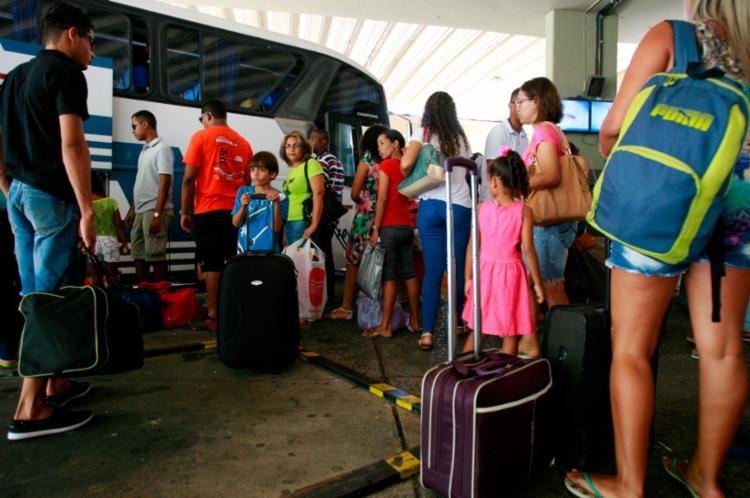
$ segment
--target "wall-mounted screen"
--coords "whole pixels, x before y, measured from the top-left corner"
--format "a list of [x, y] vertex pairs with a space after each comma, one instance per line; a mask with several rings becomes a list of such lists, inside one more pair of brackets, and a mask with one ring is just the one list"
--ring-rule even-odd
[[559, 124], [560, 128], [565, 131], [578, 132], [589, 132], [590, 106], [590, 101], [586, 100], [562, 99], [563, 109], [563, 117]]
[[601, 124], [612, 106], [613, 102], [611, 101], [591, 101], [591, 118], [590, 131], [595, 132], [599, 132], [601, 128]]

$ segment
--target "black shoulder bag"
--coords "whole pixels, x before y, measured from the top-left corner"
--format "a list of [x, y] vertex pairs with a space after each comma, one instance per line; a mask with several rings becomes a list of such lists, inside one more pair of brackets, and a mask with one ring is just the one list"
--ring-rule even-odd
[[[324, 192], [324, 200], [323, 211], [319, 225], [321, 227], [337, 222], [339, 218], [345, 214], [347, 210], [343, 205], [338, 195], [326, 188]], [[308, 227], [312, 221], [313, 202], [311, 189], [308, 174], [308, 160], [306, 160], [304, 166], [304, 174], [307, 186], [307, 191], [309, 195], [303, 202], [303, 217]]]

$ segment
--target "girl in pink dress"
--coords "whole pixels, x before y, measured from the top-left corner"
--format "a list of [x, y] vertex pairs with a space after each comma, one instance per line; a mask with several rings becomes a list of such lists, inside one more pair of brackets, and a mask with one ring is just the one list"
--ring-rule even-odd
[[[531, 209], [520, 199], [528, 195], [529, 185], [525, 165], [520, 156], [505, 145], [500, 151], [500, 155], [488, 166], [489, 190], [492, 199], [480, 204], [478, 218], [480, 242], [480, 281], [482, 333], [502, 337], [502, 351], [508, 354], [517, 355], [520, 336], [535, 333], [535, 325], [531, 315], [529, 288], [524, 260], [527, 264], [533, 281], [536, 300], [540, 303], [545, 299], [538, 261], [533, 241], [533, 215]], [[465, 268], [466, 274], [465, 290], [467, 297], [462, 317], [473, 330], [472, 255], [468, 249]], [[464, 352], [473, 351], [473, 339], [471, 334], [464, 347]]]

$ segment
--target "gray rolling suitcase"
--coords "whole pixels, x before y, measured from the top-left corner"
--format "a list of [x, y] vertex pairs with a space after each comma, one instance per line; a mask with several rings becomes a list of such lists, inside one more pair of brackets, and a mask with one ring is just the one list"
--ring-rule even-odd
[[481, 319], [479, 307], [479, 279], [474, 278], [474, 353], [454, 361], [456, 315], [455, 302], [455, 256], [453, 252], [453, 226], [449, 173], [455, 165], [470, 170], [472, 195], [473, 273], [479, 276], [476, 164], [464, 158], [448, 158], [445, 163], [446, 179], [448, 274], [448, 361], [429, 370], [423, 378], [421, 393], [421, 459], [420, 480], [423, 486], [447, 497], [494, 497], [505, 496], [521, 488], [535, 472], [548, 467], [551, 460], [550, 408], [552, 383], [550, 364], [546, 359], [525, 360], [493, 350], [479, 351], [481, 337]]

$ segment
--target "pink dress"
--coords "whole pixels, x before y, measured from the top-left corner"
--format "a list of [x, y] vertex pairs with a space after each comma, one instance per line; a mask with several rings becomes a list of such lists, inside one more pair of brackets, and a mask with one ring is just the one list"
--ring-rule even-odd
[[[532, 333], [534, 329], [531, 318], [529, 290], [525, 266], [522, 259], [520, 250], [524, 205], [521, 201], [502, 206], [490, 200], [481, 204], [478, 218], [480, 235], [480, 281], [482, 324], [482, 334], [505, 336], [526, 335]], [[462, 316], [470, 328], [474, 328], [473, 321], [473, 298], [471, 290], [466, 300]]]

